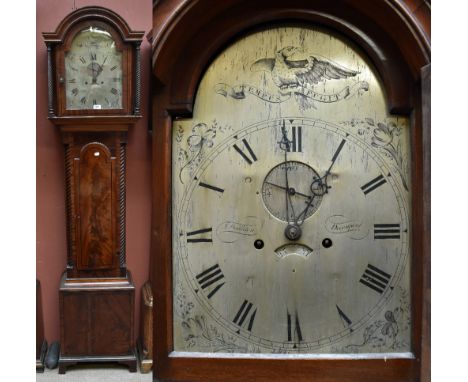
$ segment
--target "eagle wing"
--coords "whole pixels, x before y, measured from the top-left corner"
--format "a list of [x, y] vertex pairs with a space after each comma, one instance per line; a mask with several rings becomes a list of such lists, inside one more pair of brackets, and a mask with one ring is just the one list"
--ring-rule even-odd
[[298, 83], [302, 85], [307, 84], [316, 84], [325, 80], [336, 79], [340, 79], [356, 76], [359, 72], [345, 68], [340, 65], [324, 59], [320, 59], [311, 55], [308, 59], [304, 60], [291, 61], [285, 60], [286, 65], [294, 72], [298, 80]]
[[271, 72], [273, 69], [275, 65], [275, 59], [273, 58], [263, 58], [265, 59], [260, 59], [253, 63], [250, 67], [251, 71], [267, 71]]

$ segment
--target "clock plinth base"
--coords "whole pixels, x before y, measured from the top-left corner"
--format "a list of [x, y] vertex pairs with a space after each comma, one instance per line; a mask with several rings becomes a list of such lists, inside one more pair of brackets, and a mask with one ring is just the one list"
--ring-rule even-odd
[[59, 364], [59, 374], [65, 374], [67, 367], [76, 365], [82, 363], [118, 363], [129, 367], [129, 372], [137, 372], [137, 359], [135, 354], [126, 356], [90, 356], [86, 357], [82, 356], [69, 357], [60, 355]]
[[114, 362], [127, 365], [131, 373], [137, 371], [137, 360], [134, 342], [134, 298], [135, 290], [130, 272], [124, 277], [76, 279], [67, 279], [65, 272], [61, 280], [59, 292], [60, 300], [60, 331], [61, 348], [59, 360], [59, 373], [64, 375], [67, 367], [79, 363], [91, 363]]

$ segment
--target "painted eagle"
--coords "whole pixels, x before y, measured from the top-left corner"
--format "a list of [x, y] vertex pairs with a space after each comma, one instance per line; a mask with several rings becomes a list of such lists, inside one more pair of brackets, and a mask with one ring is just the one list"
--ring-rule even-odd
[[[259, 59], [251, 65], [251, 71], [262, 71], [271, 72], [272, 80], [281, 92], [290, 91], [295, 88], [300, 87], [312, 88], [315, 85], [326, 80], [333, 80], [353, 77], [360, 72], [354, 71], [343, 67], [324, 58], [312, 55], [304, 59], [298, 60], [292, 60], [291, 57], [300, 50], [298, 47], [288, 46], [281, 49], [276, 53], [275, 58], [269, 58]], [[306, 107], [313, 106], [306, 96], [300, 93], [294, 92], [298, 97], [301, 104]]]

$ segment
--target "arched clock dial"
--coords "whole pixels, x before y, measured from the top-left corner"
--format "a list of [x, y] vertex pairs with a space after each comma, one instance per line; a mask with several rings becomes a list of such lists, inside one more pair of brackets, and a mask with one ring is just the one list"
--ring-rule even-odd
[[[185, 274], [196, 299], [217, 323], [229, 332], [265, 349], [289, 351], [314, 350], [342, 339], [363, 326], [386, 302], [401, 276], [408, 252], [408, 215], [402, 200], [402, 191], [388, 166], [381, 160], [372, 147], [333, 124], [311, 119], [287, 118], [302, 127], [304, 150], [311, 150], [314, 155], [291, 154], [285, 163], [284, 151], [278, 143], [284, 119], [265, 121], [242, 129], [229, 137], [208, 155], [187, 185], [178, 216], [180, 226], [177, 248]], [[352, 234], [342, 232], [336, 228], [343, 220], [356, 224]], [[302, 232], [292, 241], [285, 229], [296, 224]], [[326, 186], [326, 191], [317, 194], [317, 181]], [[320, 153], [316, 147], [328, 147]], [[230, 170], [228, 174], [222, 174], [227, 166]]]
[[101, 28], [92, 26], [79, 32], [73, 40], [70, 48], [65, 57], [66, 108], [70, 110], [91, 109], [122, 109], [122, 53], [118, 50], [114, 40], [109, 32]]
[[256, 32], [234, 43], [212, 63], [200, 85], [192, 120], [175, 120], [173, 131], [173, 223], [174, 347], [176, 351], [258, 353], [298, 353], [309, 355], [324, 353], [375, 353], [406, 352], [410, 350], [409, 311], [410, 198], [406, 163], [409, 159], [408, 119], [388, 116], [384, 95], [373, 69], [354, 46], [325, 30], [285, 26]]

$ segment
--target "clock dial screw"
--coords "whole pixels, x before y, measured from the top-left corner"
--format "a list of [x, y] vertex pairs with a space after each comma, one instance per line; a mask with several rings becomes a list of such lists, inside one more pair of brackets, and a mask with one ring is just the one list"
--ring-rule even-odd
[[264, 247], [264, 243], [263, 240], [259, 239], [256, 239], [254, 243], [254, 247], [257, 249], [261, 249]]
[[298, 240], [301, 237], [302, 231], [298, 224], [291, 224], [287, 226], [285, 230], [285, 234], [286, 238], [292, 241]]
[[331, 239], [327, 238], [325, 238], [324, 240], [323, 238], [322, 244], [324, 248], [330, 248], [333, 244]]

